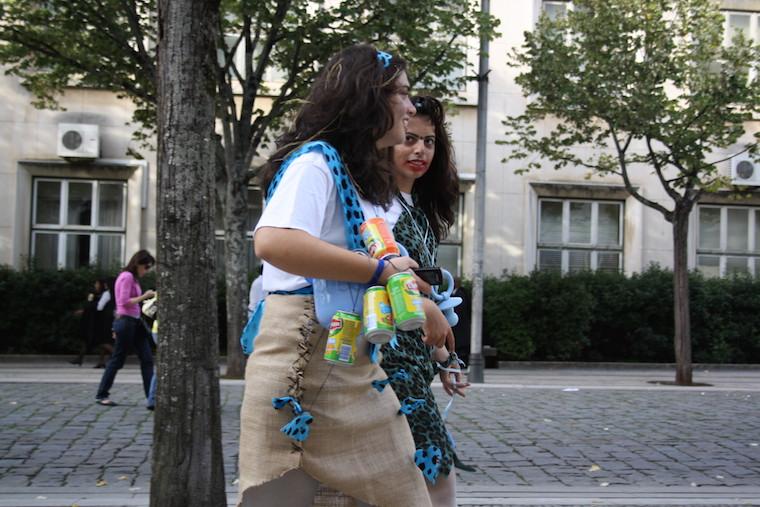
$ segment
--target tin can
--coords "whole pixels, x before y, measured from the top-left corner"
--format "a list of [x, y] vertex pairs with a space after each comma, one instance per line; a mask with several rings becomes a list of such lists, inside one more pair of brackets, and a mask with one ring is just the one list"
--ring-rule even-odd
[[399, 248], [387, 224], [383, 218], [379, 217], [367, 219], [360, 227], [360, 231], [366, 247], [370, 255], [376, 259], [380, 259], [399, 256], [400, 252]]
[[357, 348], [359, 335], [361, 334], [361, 319], [359, 315], [354, 313], [342, 311], [337, 311], [332, 318], [327, 341], [324, 357], [325, 360], [338, 364], [353, 365], [356, 359]]
[[391, 306], [386, 288], [382, 286], [374, 286], [367, 289], [364, 294], [363, 315], [363, 333], [365, 338], [370, 342], [376, 344], [381, 344], [388, 343], [393, 337], [395, 330]]
[[422, 306], [423, 302], [416, 283], [412, 275], [407, 272], [402, 272], [391, 276], [388, 280], [387, 285], [387, 290], [391, 305], [396, 328], [403, 331], [408, 331], [421, 328], [425, 321], [425, 314]]

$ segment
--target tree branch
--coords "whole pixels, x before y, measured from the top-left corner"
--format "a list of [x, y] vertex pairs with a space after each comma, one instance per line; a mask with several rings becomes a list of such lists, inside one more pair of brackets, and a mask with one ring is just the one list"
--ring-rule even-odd
[[654, 150], [651, 143], [651, 138], [648, 134], [645, 138], [650, 159], [655, 169], [658, 178], [663, 188], [676, 203], [680, 200], [681, 196], [675, 191], [664, 177], [661, 164], [659, 163], [657, 154]]
[[[672, 212], [668, 210], [657, 202], [649, 200], [641, 195], [633, 186], [630, 180], [627, 168], [627, 163], [625, 159], [625, 152], [621, 146], [613, 129], [611, 129], [612, 136], [618, 153], [618, 160], [621, 171], [621, 175], [623, 179], [625, 187], [629, 194], [643, 204], [662, 213], [666, 220], [672, 221]], [[626, 148], [630, 141], [630, 137], [626, 144]]]

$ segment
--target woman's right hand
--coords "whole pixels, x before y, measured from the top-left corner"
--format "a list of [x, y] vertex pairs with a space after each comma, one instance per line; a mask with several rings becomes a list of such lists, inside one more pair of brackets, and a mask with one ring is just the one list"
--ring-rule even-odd
[[395, 258], [385, 260], [385, 266], [379, 279], [379, 283], [386, 284], [388, 279], [395, 274], [400, 272], [409, 271], [411, 274], [411, 269], [419, 267], [418, 263], [410, 257], [393, 257]]
[[150, 289], [146, 291], [145, 291], [142, 296], [143, 296], [143, 300], [150, 299], [156, 296], [156, 291]]

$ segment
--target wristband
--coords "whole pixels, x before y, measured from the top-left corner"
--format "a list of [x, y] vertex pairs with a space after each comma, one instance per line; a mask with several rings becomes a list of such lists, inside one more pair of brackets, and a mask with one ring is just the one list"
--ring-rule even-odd
[[368, 283], [368, 285], [372, 286], [377, 284], [382, 273], [385, 267], [385, 261], [382, 259], [378, 259], [378, 263], [374, 272], [371, 278]]

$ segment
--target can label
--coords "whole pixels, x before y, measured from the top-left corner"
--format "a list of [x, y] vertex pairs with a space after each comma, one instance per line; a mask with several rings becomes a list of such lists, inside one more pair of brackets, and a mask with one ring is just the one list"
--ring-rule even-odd
[[387, 224], [383, 218], [379, 217], [367, 219], [361, 226], [360, 230], [363, 240], [371, 257], [379, 259], [391, 256], [397, 256], [401, 253]]
[[357, 345], [358, 338], [361, 333], [361, 320], [359, 315], [350, 312], [338, 311], [332, 318], [325, 351], [324, 359], [338, 364], [353, 365], [356, 359]]
[[394, 275], [389, 278], [387, 284], [387, 289], [392, 309], [393, 317], [397, 328], [403, 331], [408, 331], [422, 327], [425, 321], [425, 314], [422, 306], [423, 302], [416, 283], [413, 277], [410, 273], [402, 272]]
[[393, 318], [389, 297], [385, 287], [381, 286], [375, 286], [367, 289], [364, 295], [363, 316], [363, 334], [368, 341], [375, 344], [383, 344], [390, 341], [394, 333], [395, 328]]

